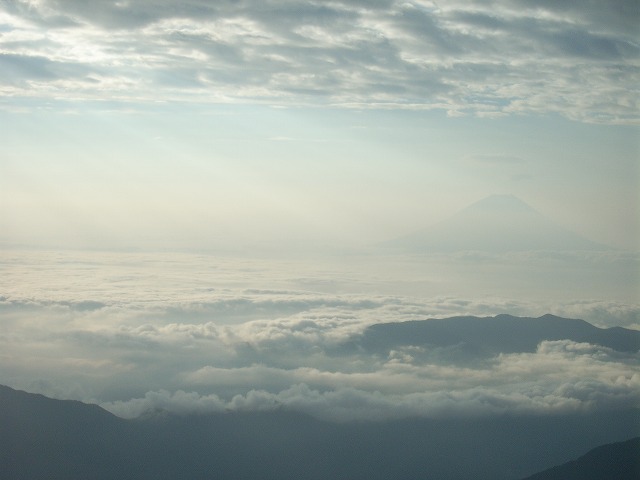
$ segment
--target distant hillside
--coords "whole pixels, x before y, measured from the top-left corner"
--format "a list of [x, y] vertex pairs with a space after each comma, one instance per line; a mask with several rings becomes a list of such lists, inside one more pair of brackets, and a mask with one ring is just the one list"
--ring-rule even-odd
[[467, 353], [466, 356], [491, 355], [499, 353], [534, 352], [538, 344], [545, 340], [568, 340], [604, 346], [618, 351], [633, 352], [640, 350], [640, 331], [616, 327], [605, 329], [598, 328], [582, 320], [563, 318], [547, 314], [538, 318], [515, 317], [510, 315], [498, 315], [494, 317], [459, 317], [378, 324], [368, 327], [361, 336], [352, 339], [351, 348], [359, 348], [367, 351], [387, 354], [390, 350], [403, 346], [456, 347], [456, 355]]
[[402, 251], [420, 253], [431, 253], [461, 251], [481, 251], [497, 253], [516, 251], [530, 251], [541, 250], [560, 251], [605, 250], [610, 248], [594, 242], [559, 226], [521, 200], [511, 195], [492, 195], [469, 206], [447, 219], [435, 225], [383, 243], [381, 246]]
[[325, 480], [329, 478], [360, 480], [417, 479], [446, 480], [512, 480], [575, 457], [593, 446], [637, 435], [637, 410], [575, 415], [533, 416], [507, 416], [437, 419], [419, 418], [374, 422], [332, 423], [289, 411], [256, 412], [179, 416], [160, 412], [135, 420], [122, 420], [95, 406], [72, 401], [60, 401], [0, 386], [0, 477], [4, 480], [130, 480], [208, 479], [259, 480]]
[[640, 437], [626, 441], [604, 445], [590, 451], [576, 460], [549, 469], [524, 479], [526, 480], [640, 480]]

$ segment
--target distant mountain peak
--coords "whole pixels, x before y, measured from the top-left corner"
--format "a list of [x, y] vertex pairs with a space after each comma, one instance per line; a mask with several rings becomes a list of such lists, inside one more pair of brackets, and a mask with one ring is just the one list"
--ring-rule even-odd
[[609, 248], [589, 240], [556, 224], [522, 200], [512, 194], [495, 194], [484, 198], [468, 206], [442, 222], [387, 242], [383, 246], [419, 253], [429, 253], [463, 251], [482, 251], [498, 253], [514, 251], [532, 251], [539, 250], [556, 251], [605, 250]]
[[475, 202], [464, 209], [460, 212], [471, 211], [492, 211], [521, 212], [538, 213], [533, 207], [514, 195], [510, 194], [493, 194]]

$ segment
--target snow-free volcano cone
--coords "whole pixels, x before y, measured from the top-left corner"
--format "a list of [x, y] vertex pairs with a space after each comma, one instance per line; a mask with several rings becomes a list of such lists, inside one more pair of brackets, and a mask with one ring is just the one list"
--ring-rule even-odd
[[565, 251], [604, 250], [608, 247], [593, 242], [559, 226], [521, 200], [512, 195], [492, 195], [472, 204], [446, 220], [425, 229], [385, 242], [382, 246], [415, 253], [431, 253], [461, 251], [483, 251], [497, 253], [513, 251], [530, 251], [534, 250]]

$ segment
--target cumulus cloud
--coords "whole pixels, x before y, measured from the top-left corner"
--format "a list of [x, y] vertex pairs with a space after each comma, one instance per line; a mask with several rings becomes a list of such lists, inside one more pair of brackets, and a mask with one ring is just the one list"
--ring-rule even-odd
[[229, 371], [206, 368], [192, 374], [190, 379], [199, 384], [208, 381], [218, 383], [233, 382], [258, 385], [268, 383], [271, 387], [263, 387], [236, 394], [225, 400], [216, 394], [202, 395], [195, 393], [159, 391], [149, 392], [142, 398], [104, 403], [104, 407], [121, 416], [134, 417], [150, 410], [158, 409], [179, 413], [291, 409], [334, 421], [379, 420], [412, 416], [439, 417], [457, 415], [482, 415], [502, 413], [531, 413], [542, 414], [593, 411], [597, 409], [636, 408], [640, 401], [640, 377], [635, 370], [638, 354], [617, 354], [605, 348], [565, 341], [542, 342], [536, 353], [501, 355], [485, 368], [474, 369], [432, 365], [401, 365], [392, 362], [372, 373], [353, 373], [323, 372], [313, 369], [280, 370], [261, 366]]
[[8, 74], [3, 76], [2, 91], [19, 99], [25, 97], [96, 100], [104, 96], [134, 103], [164, 100], [211, 102], [262, 102], [285, 105], [338, 105], [362, 108], [385, 107], [419, 109], [444, 109], [452, 115], [469, 114], [492, 116], [519, 113], [553, 112], [584, 121], [623, 123], [636, 121], [638, 112], [635, 91], [639, 53], [636, 27], [639, 9], [631, 2], [620, 1], [616, 8], [591, 2], [588, 8], [564, 2], [560, 7], [550, 2], [449, 2], [445, 5], [422, 1], [340, 2], [244, 1], [213, 4], [194, 0], [178, 4], [161, 0], [139, 2], [15, 1], [0, 6], [3, 34], [0, 38], [0, 52]]
[[[98, 402], [120, 415], [134, 416], [150, 408], [181, 412], [289, 408], [336, 420], [397, 417], [410, 415], [485, 414], [503, 411], [544, 412], [625, 407], [638, 401], [637, 354], [621, 353], [603, 347], [566, 341], [542, 342], [537, 351], [479, 355], [463, 345], [395, 345], [384, 351], [357, 347], [364, 331], [372, 324], [466, 315], [490, 316], [502, 313], [533, 317], [548, 313], [587, 320], [599, 326], [638, 326], [639, 305], [622, 302], [563, 298], [562, 302], [531, 293], [526, 297], [424, 295], [425, 284], [411, 278], [406, 262], [417, 268], [419, 278], [433, 265], [418, 258], [398, 258], [373, 268], [369, 256], [360, 264], [302, 261], [298, 262], [182, 254], [11, 252], [2, 255], [5, 274], [0, 279], [0, 316], [0, 383], [56, 397]], [[457, 260], [455, 265], [483, 265], [477, 260]], [[438, 273], [443, 276], [447, 270], [439, 263]], [[322, 280], [334, 279], [329, 289]]]
[[609, 327], [622, 326], [635, 329], [640, 331], [640, 308], [636, 305], [597, 300], [585, 300], [577, 302], [572, 302], [562, 305], [558, 305], [555, 309], [558, 315], [574, 318], [582, 318], [600, 327]]

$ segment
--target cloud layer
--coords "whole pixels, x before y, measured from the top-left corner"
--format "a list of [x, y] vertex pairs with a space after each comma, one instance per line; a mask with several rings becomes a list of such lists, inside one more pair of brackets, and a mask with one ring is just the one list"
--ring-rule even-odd
[[[268, 383], [271, 388], [252, 389], [245, 394], [236, 394], [226, 401], [215, 394], [205, 395], [179, 390], [173, 393], [164, 390], [148, 392], [143, 398], [104, 403], [104, 407], [123, 417], [136, 417], [150, 410], [159, 409], [177, 413], [272, 410], [284, 407], [334, 421], [379, 420], [416, 416], [425, 417], [471, 416], [493, 414], [551, 414], [613, 409], [636, 408], [640, 401], [640, 378], [635, 371], [638, 355], [621, 356], [591, 345], [562, 341], [542, 343], [535, 354], [515, 354], [500, 356], [486, 368], [461, 368], [438, 364], [413, 365], [409, 355], [397, 355], [376, 371], [369, 373], [322, 372], [315, 369], [278, 370], [256, 365], [252, 368], [226, 371], [209, 368], [196, 372], [193, 378], [200, 387], [208, 380], [213, 385], [226, 383], [230, 377], [240, 382]], [[280, 390], [276, 387], [280, 382], [292, 384]]]
[[570, 2], [491, 1], [438, 3], [427, 1], [328, 2], [252, 1], [213, 3], [194, 0], [177, 3], [160, 0], [137, 2], [28, 1], [12, 0], [0, 5], [0, 70], [0, 92], [12, 107], [25, 106], [30, 99], [84, 100], [134, 104], [162, 101], [201, 102], [259, 102], [282, 105], [336, 105], [361, 108], [443, 109], [453, 115], [471, 114], [489, 116], [519, 113], [558, 113], [573, 119], [595, 122], [625, 123], [637, 121], [637, 92], [639, 57], [637, 24], [640, 16], [636, 1]]
[[[410, 271], [396, 278], [390, 263], [380, 265], [381, 271], [358, 269], [341, 258], [340, 267], [324, 262], [269, 261], [182, 254], [64, 253], [14, 251], [3, 255], [4, 275], [2, 282], [0, 342], [0, 383], [61, 398], [72, 398], [98, 402], [118, 415], [132, 417], [151, 409], [165, 409], [174, 412], [291, 409], [334, 420], [396, 418], [408, 416], [481, 415], [505, 412], [548, 413], [634, 407], [639, 403], [638, 353], [622, 353], [603, 347], [563, 340], [542, 342], [535, 351], [477, 357], [460, 346], [442, 347], [399, 346], [387, 352], [353, 349], [353, 343], [370, 324], [471, 314], [487, 316], [502, 313], [537, 316], [546, 312], [584, 318], [598, 325], [640, 328], [640, 306], [611, 301], [583, 300], [541, 304], [533, 295], [521, 300], [492, 297], [472, 298], [415, 295], [415, 285], [403, 294], [397, 293], [411, 277]], [[334, 279], [328, 287], [324, 279]]]

